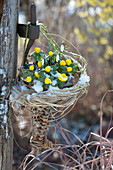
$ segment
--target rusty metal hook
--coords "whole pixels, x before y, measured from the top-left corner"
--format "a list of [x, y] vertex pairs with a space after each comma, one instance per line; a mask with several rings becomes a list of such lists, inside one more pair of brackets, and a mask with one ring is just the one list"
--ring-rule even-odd
[[[27, 38], [29, 38], [29, 39], [26, 50], [24, 54], [24, 61], [23, 65], [25, 65], [25, 63], [27, 60], [27, 56], [31, 47], [33, 44], [36, 38], [37, 39], [39, 38], [40, 26], [38, 25], [36, 25], [36, 5], [33, 3], [32, 2], [30, 9], [31, 21], [29, 25], [28, 26], [28, 31]], [[26, 37], [27, 25], [28, 24], [17, 24], [17, 32], [19, 35], [19, 36], [24, 38]]]

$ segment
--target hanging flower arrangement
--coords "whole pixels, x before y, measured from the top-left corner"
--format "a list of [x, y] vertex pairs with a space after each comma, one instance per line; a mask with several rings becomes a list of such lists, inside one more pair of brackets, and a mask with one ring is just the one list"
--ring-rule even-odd
[[53, 38], [51, 37], [46, 28], [43, 24], [40, 24], [40, 29], [41, 27], [40, 33], [46, 38], [50, 45], [52, 50], [49, 49], [48, 54], [44, 52], [41, 48], [35, 46], [34, 52], [29, 55], [32, 62], [27, 62], [19, 68], [19, 77], [17, 85], [13, 86], [12, 90], [12, 94], [10, 96], [10, 102], [13, 109], [19, 112], [18, 116], [24, 116], [24, 109], [20, 109], [24, 106], [26, 111], [29, 106], [29, 111], [31, 116], [32, 124], [32, 133], [30, 141], [32, 148], [44, 148], [53, 147], [53, 145], [47, 138], [46, 133], [51, 122], [57, 120], [57, 121], [67, 114], [72, 108], [80, 97], [87, 92], [86, 88], [89, 84], [90, 79], [87, 75], [86, 70], [87, 63], [85, 59], [80, 55], [67, 51], [65, 46], [62, 44], [59, 46]]
[[32, 63], [26, 63], [25, 66], [20, 67], [19, 70], [19, 75], [24, 82], [36, 91], [38, 92], [47, 90], [51, 87], [50, 86], [55, 88], [56, 86], [56, 89], [62, 89], [66, 87], [70, 87], [76, 85], [75, 76], [78, 77], [80, 76], [81, 68], [82, 68], [80, 64], [76, 61], [73, 61], [70, 57], [69, 59], [66, 55], [62, 55], [62, 53], [55, 52], [53, 51], [49, 51], [48, 54], [44, 54], [43, 50], [37, 47], [35, 47], [34, 51], [31, 55], [31, 57], [33, 61]]

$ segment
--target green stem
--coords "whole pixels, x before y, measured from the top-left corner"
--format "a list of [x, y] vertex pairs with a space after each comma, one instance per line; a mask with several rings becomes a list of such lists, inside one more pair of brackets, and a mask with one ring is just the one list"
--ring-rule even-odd
[[[44, 25], [45, 24], [40, 23], [40, 26], [44, 32], [44, 34], [40, 29], [41, 34], [48, 40], [52, 48], [53, 47], [54, 48], [56, 52], [57, 52], [63, 56], [65, 59], [65, 55], [61, 52], [61, 48], [59, 46], [55, 41], [50, 35], [48, 31]], [[81, 71], [77, 71], [77, 73], [79, 73], [84, 72], [87, 66], [87, 62], [83, 56], [82, 58], [82, 56], [75, 53], [74, 53], [64, 50], [63, 52], [66, 54], [76, 57], [77, 57], [81, 60], [83, 61], [84, 65]]]
[[22, 62], [21, 65], [22, 67], [24, 64], [25, 55], [26, 47], [27, 39], [28, 31], [28, 27], [29, 23], [27, 23], [26, 34], [24, 45], [23, 56]]

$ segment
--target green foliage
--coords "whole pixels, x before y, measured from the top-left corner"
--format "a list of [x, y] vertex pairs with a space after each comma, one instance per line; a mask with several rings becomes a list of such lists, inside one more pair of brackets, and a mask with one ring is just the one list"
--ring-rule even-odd
[[[48, 54], [44, 54], [44, 53], [41, 49], [36, 47], [34, 52], [30, 55], [34, 61], [33, 61], [32, 65], [31, 63], [27, 63], [25, 66], [21, 66], [19, 70], [19, 74], [22, 79], [27, 83], [31, 85], [34, 85], [36, 79], [42, 83], [42, 87], [43, 87], [46, 89], [48, 89], [50, 84], [53, 86], [61, 88], [65, 87], [65, 85], [69, 77], [69, 82], [70, 80], [71, 82], [70, 74], [74, 76], [77, 70], [80, 71], [78, 68], [78, 63], [75, 63], [73, 62], [65, 56], [65, 60], [64, 58], [64, 54], [62, 57], [62, 53], [58, 54], [58, 52], [55, 52], [49, 51]], [[55, 79], [55, 84], [52, 84], [52, 83]]]

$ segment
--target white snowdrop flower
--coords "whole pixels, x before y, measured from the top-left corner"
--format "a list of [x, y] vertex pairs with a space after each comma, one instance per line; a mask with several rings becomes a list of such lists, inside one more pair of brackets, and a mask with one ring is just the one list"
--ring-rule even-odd
[[61, 52], [65, 51], [64, 50], [64, 45], [61, 45]]
[[59, 55], [57, 55], [56, 58], [56, 62], [60, 61], [59, 60]]
[[41, 62], [43, 66], [44, 64], [44, 59], [42, 57]]

